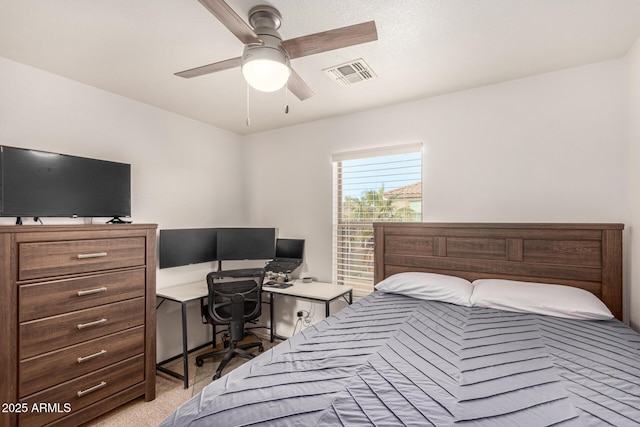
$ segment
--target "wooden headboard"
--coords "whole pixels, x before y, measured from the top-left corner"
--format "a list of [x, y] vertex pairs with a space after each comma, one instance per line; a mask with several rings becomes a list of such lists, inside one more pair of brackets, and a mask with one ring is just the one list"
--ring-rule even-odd
[[430, 272], [458, 276], [471, 281], [482, 278], [496, 278], [568, 285], [588, 290], [601, 299], [618, 319], [622, 320], [622, 235], [624, 224], [466, 223], [374, 223], [375, 268], [374, 277], [376, 283], [395, 273], [411, 271]]

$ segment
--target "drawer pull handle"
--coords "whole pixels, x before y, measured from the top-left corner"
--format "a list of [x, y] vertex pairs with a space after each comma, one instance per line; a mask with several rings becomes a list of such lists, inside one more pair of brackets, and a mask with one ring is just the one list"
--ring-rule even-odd
[[107, 287], [99, 287], [101, 288], [97, 288], [88, 290], [77, 291], [77, 296], [83, 296], [88, 295], [105, 292], [108, 290]]
[[79, 254], [77, 255], [77, 259], [83, 259], [94, 258], [105, 257], [108, 255], [107, 252], [99, 252], [97, 253]]
[[79, 364], [104, 355], [108, 352], [104, 349], [96, 353], [83, 357], [78, 357], [77, 359], [77, 363], [79, 363]]
[[101, 382], [101, 383], [87, 389], [83, 390], [77, 392], [77, 397], [81, 397], [105, 387], [108, 384], [104, 381]]
[[77, 325], [77, 329], [79, 329], [79, 330], [94, 326], [97, 326], [106, 322], [107, 322], [107, 319], [105, 318], [98, 320], [95, 321]]

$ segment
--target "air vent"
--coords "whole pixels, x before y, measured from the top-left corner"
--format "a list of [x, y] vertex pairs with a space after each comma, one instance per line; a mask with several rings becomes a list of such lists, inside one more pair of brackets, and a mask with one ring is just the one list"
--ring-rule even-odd
[[323, 70], [328, 77], [343, 86], [347, 86], [356, 83], [377, 78], [376, 74], [375, 74], [362, 58], [350, 62], [335, 66]]

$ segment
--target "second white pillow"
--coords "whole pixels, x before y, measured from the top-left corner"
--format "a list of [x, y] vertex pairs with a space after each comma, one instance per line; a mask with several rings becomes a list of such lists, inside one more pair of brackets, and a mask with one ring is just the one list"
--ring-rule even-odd
[[605, 304], [594, 295], [586, 290], [569, 286], [497, 279], [480, 279], [473, 282], [474, 288], [470, 301], [472, 306], [492, 308], [516, 312], [541, 314], [546, 315], [571, 319], [586, 320], [604, 320], [613, 318], [612, 314]]

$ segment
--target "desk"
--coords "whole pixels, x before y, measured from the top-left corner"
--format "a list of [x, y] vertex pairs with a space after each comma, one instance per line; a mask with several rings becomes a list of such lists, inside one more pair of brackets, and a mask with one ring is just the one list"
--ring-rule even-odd
[[304, 283], [300, 280], [295, 280], [292, 286], [285, 288], [278, 288], [263, 286], [262, 293], [269, 293], [270, 313], [270, 339], [272, 343], [274, 338], [281, 339], [287, 339], [284, 337], [277, 336], [275, 332], [274, 311], [275, 295], [282, 295], [309, 300], [317, 302], [324, 302], [325, 306], [325, 316], [329, 318], [330, 312], [330, 303], [338, 298], [343, 297], [348, 304], [352, 304], [353, 299], [352, 294], [352, 287], [322, 282], [318, 282]]
[[[293, 285], [287, 288], [280, 288], [262, 287], [262, 293], [269, 293], [270, 315], [270, 339], [272, 343], [274, 338], [281, 339], [287, 338], [275, 335], [274, 311], [275, 295], [282, 295], [325, 303], [325, 314], [327, 318], [330, 314], [330, 302], [342, 296], [348, 304], [352, 303], [352, 287], [321, 282], [303, 283], [299, 280], [295, 280]], [[187, 323], [187, 303], [197, 300], [201, 301], [209, 295], [206, 280], [178, 285], [156, 290], [156, 297], [163, 299], [181, 303], [182, 329], [182, 344], [183, 374], [172, 371], [162, 365], [180, 356], [176, 356], [156, 364], [157, 370], [184, 381], [184, 389], [188, 388], [189, 384], [188, 373], [188, 355], [190, 351], [188, 348]], [[214, 345], [216, 335], [214, 325]], [[204, 347], [202, 346], [191, 351]]]
[[[199, 300], [201, 301], [208, 296], [208, 289], [206, 280], [178, 285], [156, 290], [156, 296], [165, 300], [175, 301], [181, 304], [182, 327], [182, 343], [183, 351], [182, 355], [183, 361], [183, 376], [162, 366], [163, 364], [175, 359], [175, 357], [166, 360], [156, 364], [157, 370], [184, 381], [184, 389], [188, 388], [189, 384], [188, 373], [188, 355], [189, 351], [188, 347], [187, 324], [187, 304], [192, 301]], [[214, 345], [215, 343], [215, 327], [214, 329]]]

